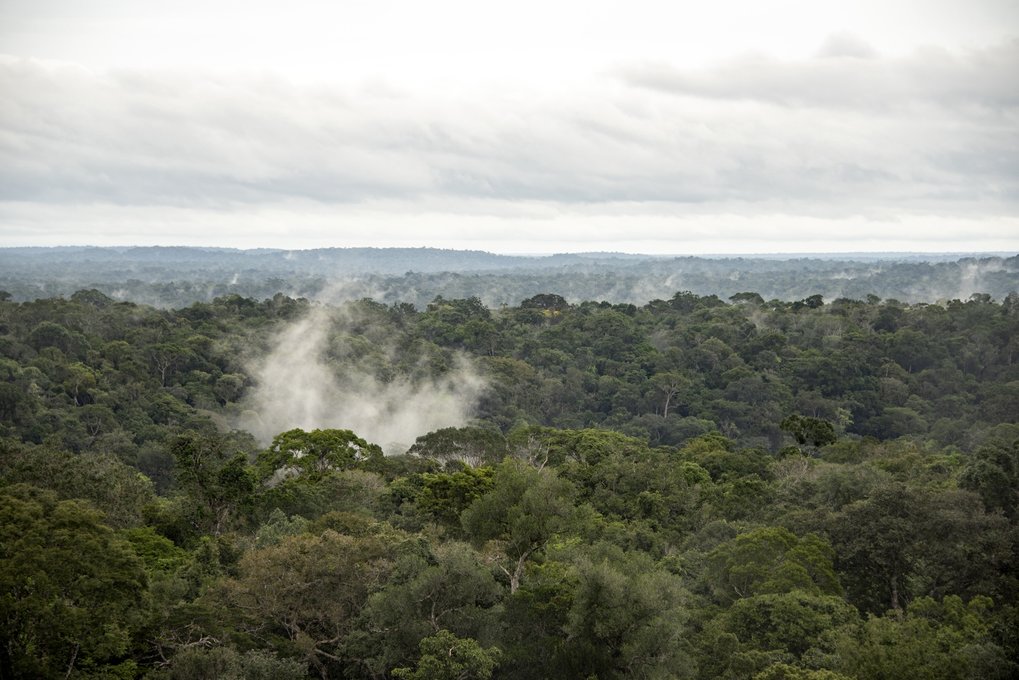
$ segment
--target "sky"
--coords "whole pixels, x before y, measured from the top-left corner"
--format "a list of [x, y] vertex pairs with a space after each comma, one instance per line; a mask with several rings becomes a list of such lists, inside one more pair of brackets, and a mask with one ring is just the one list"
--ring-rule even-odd
[[1011, 0], [854, 0], [575, 1], [383, 0], [288, 1], [0, 0], [0, 245], [177, 245], [286, 248], [427, 246], [511, 253], [610, 251], [661, 254], [843, 252], [1019, 252], [1019, 4]]

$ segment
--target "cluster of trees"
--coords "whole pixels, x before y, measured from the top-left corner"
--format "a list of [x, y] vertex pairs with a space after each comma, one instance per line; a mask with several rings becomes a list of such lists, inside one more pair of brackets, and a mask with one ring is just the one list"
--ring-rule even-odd
[[642, 306], [584, 303], [572, 307], [556, 296], [540, 295], [494, 314], [470, 301], [434, 300], [416, 326], [428, 339], [478, 354], [497, 385], [481, 408], [482, 418], [506, 431], [519, 424], [535, 423], [565, 428], [604, 427], [649, 440], [653, 444], [677, 444], [715, 429], [742, 443], [777, 450], [784, 440], [782, 421], [791, 414], [826, 420], [837, 434], [847, 433], [886, 439], [912, 435], [969, 450], [990, 436], [1010, 440], [1019, 435], [1015, 425], [1018, 404], [1019, 297], [1011, 295], [997, 305], [985, 294], [941, 305], [907, 305], [894, 301], [838, 299], [826, 305], [819, 295], [795, 302], [765, 301], [757, 294], [737, 294], [730, 305], [717, 298], [683, 293]]
[[683, 293], [642, 306], [569, 302], [545, 293], [513, 306], [491, 311], [477, 299], [434, 299], [424, 310], [363, 300], [345, 307], [327, 356], [338, 372], [349, 362], [385, 376], [450, 371], [456, 353], [469, 355], [491, 383], [472, 424], [423, 433], [406, 453], [391, 456], [349, 430], [290, 430], [263, 444], [229, 426], [253, 384], [248, 368], [282, 328], [310, 311], [307, 300], [227, 297], [177, 310], [157, 310], [82, 290], [70, 297], [0, 305], [0, 677], [235, 678], [744, 678], [757, 680], [915, 677], [1008, 678], [1019, 672], [1019, 369], [1015, 364], [1019, 298], [979, 296], [940, 305], [911, 305], [880, 299], [780, 302], [744, 292], [726, 301]]

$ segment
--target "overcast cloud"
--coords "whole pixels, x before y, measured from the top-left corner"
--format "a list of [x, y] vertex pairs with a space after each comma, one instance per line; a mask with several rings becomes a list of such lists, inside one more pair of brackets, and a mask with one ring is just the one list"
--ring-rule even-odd
[[[438, 69], [417, 78], [412, 55], [393, 52], [389, 62], [364, 61], [332, 78], [318, 65], [302, 74], [288, 50], [275, 70], [255, 60], [155, 63], [135, 44], [136, 59], [113, 60], [83, 42], [77, 61], [55, 38], [61, 31], [100, 20], [88, 14], [48, 23], [19, 2], [6, 17], [20, 19], [0, 37], [0, 150], [0, 245], [162, 243], [253, 246], [435, 245], [515, 252], [604, 249], [656, 252], [779, 252], [831, 250], [1019, 250], [1019, 43], [1012, 25], [986, 20], [962, 22], [956, 44], [890, 44], [886, 27], [870, 36], [842, 29], [816, 34], [813, 23], [792, 34], [804, 47], [794, 54], [728, 45], [729, 54], [681, 55], [635, 45], [605, 49], [611, 58], [599, 59], [590, 41], [570, 42], [576, 53], [559, 58], [550, 37], [539, 31], [547, 69], [524, 59], [514, 68], [506, 50], [478, 54], [492, 68], [488, 78], [465, 53], [461, 73], [445, 52], [421, 55]], [[1011, 22], [1015, 14], [994, 2], [970, 9]], [[146, 16], [135, 14], [121, 17], [143, 32]], [[111, 16], [128, 5], [98, 4]], [[942, 26], [931, 34], [947, 43], [951, 33]], [[960, 6], [942, 2], [947, 17]]]

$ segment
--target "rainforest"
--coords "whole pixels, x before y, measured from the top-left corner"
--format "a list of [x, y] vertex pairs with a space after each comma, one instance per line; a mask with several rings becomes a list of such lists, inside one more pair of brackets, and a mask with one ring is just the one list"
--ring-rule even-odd
[[804, 291], [793, 298], [742, 290], [723, 296], [680, 290], [646, 302], [584, 300], [547, 290], [509, 303], [434, 294], [427, 303], [227, 294], [156, 307], [86, 286], [61, 296], [0, 294], [0, 678], [70, 678], [659, 679], [830, 680], [896, 678], [1010, 678], [1019, 666], [1019, 295], [975, 292], [960, 298], [903, 301], [874, 294], [838, 297]]

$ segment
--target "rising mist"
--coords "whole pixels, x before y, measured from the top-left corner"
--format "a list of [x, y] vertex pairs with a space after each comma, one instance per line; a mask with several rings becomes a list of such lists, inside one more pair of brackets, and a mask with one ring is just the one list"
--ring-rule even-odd
[[345, 322], [335, 309], [315, 308], [308, 316], [284, 329], [275, 339], [268, 354], [252, 362], [248, 370], [258, 383], [244, 403], [245, 409], [238, 426], [251, 432], [265, 444], [278, 433], [294, 428], [311, 429], [332, 428], [349, 429], [365, 439], [380, 444], [389, 454], [402, 453], [419, 436], [440, 428], [467, 424], [486, 383], [466, 357], [458, 357], [452, 370], [437, 378], [413, 380], [403, 375], [385, 383], [364, 368], [346, 367], [341, 370], [327, 362], [325, 354], [331, 330]]

